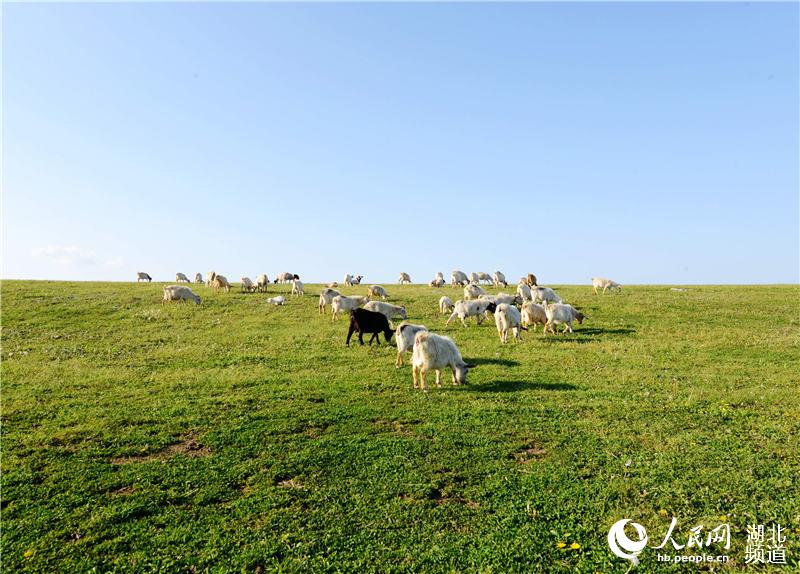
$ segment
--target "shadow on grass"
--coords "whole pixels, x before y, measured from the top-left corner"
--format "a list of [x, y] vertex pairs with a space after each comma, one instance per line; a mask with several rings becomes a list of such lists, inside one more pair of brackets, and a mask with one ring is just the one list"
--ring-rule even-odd
[[465, 358], [466, 362], [472, 364], [476, 366], [487, 365], [498, 365], [510, 367], [513, 366], [518, 366], [521, 364], [517, 361], [508, 359], [488, 358]]
[[453, 389], [474, 392], [512, 392], [538, 390], [557, 391], [567, 391], [578, 390], [577, 386], [568, 383], [552, 382], [522, 381], [520, 380], [498, 380], [483, 384], [470, 384], [463, 386], [453, 387]]

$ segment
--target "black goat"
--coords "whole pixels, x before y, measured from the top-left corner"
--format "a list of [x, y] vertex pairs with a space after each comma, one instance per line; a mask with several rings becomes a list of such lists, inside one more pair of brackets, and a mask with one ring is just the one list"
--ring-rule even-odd
[[381, 313], [371, 311], [359, 308], [351, 312], [349, 331], [347, 337], [346, 346], [349, 346], [351, 338], [354, 332], [358, 332], [359, 343], [364, 346], [363, 335], [365, 333], [373, 335], [369, 342], [371, 345], [374, 340], [379, 344], [379, 334], [383, 332], [387, 343], [391, 342], [392, 335], [394, 334], [385, 315]]

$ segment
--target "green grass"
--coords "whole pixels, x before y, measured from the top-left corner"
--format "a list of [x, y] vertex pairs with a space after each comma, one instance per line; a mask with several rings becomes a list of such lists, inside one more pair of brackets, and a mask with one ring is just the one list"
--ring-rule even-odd
[[[800, 572], [800, 323], [798, 286], [694, 287], [679, 293], [662, 286], [627, 287], [619, 294], [596, 297], [588, 286], [555, 287], [565, 299], [582, 308], [589, 318], [573, 335], [555, 337], [525, 332], [523, 342], [501, 345], [493, 324], [445, 327], [435, 303], [443, 293], [456, 299], [455, 289], [386, 285], [393, 301], [407, 304], [410, 319], [455, 339], [467, 361], [477, 363], [468, 386], [432, 388], [428, 395], [412, 390], [410, 366], [394, 369], [394, 348], [344, 347], [348, 320], [318, 316], [314, 294], [275, 308], [257, 294], [215, 294], [200, 286], [203, 305], [160, 305], [161, 285], [3, 281], [2, 289], [2, 569], [6, 572], [134, 571], [139, 572], [625, 572], [629, 563], [612, 555], [605, 540], [609, 528], [617, 519], [630, 518], [645, 525], [657, 545], [674, 515], [679, 519], [680, 541], [693, 525], [717, 526], [724, 514], [732, 526], [731, 563], [715, 571], [752, 570], [744, 564], [747, 523], [786, 526], [788, 566], [774, 571]], [[696, 565], [663, 565], [648, 548], [637, 572], [699, 571]]]

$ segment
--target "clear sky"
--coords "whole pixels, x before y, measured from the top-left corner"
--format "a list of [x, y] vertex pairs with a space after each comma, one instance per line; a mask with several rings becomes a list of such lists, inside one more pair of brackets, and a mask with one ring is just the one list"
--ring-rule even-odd
[[504, 271], [511, 281], [531, 271], [544, 283], [587, 283], [592, 276], [607, 276], [624, 283], [766, 283], [799, 281], [799, 4], [720, 3], [514, 4], [4, 4], [3, 9], [3, 277], [132, 280], [140, 269], [160, 281], [214, 269], [231, 279], [290, 270], [309, 282], [340, 280], [345, 272], [363, 274], [367, 282], [392, 282], [404, 270], [417, 282], [429, 281], [436, 271]]

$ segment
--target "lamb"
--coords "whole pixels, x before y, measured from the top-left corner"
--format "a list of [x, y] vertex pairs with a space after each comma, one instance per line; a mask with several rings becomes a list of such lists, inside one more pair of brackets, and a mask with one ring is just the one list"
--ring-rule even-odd
[[381, 312], [375, 312], [364, 309], [356, 308], [351, 313], [349, 329], [346, 341], [346, 346], [350, 347], [350, 340], [354, 332], [358, 333], [359, 344], [364, 345], [363, 334], [365, 333], [373, 335], [369, 342], [371, 345], [374, 340], [379, 345], [379, 334], [383, 333], [387, 343], [391, 343], [391, 338], [394, 333], [390, 327], [388, 319]]
[[512, 330], [516, 340], [521, 340], [520, 334], [521, 330], [528, 330], [521, 324], [521, 315], [519, 310], [515, 306], [503, 303], [498, 305], [494, 314], [496, 326], [500, 337], [501, 343], [506, 344], [509, 330]]
[[204, 282], [203, 278], [201, 273], [196, 273], [195, 278], [195, 283], [199, 284], [203, 284]]
[[334, 289], [330, 288], [326, 288], [320, 293], [319, 300], [319, 313], [325, 315], [325, 306], [332, 304], [333, 299], [341, 294], [340, 292]]
[[488, 311], [493, 313], [496, 309], [496, 303], [483, 299], [471, 301], [460, 300], [455, 303], [453, 312], [446, 322], [445, 327], [456, 317], [459, 318], [463, 326], [466, 327], [465, 318], [475, 316], [478, 324], [481, 324], [486, 313]]
[[339, 295], [334, 297], [331, 303], [332, 312], [332, 321], [334, 321], [339, 313], [344, 312], [348, 312], [365, 305], [370, 300], [366, 297], [348, 296]]
[[178, 285], [163, 286], [163, 293], [162, 304], [172, 301], [194, 301], [197, 305], [201, 304], [201, 298], [194, 293], [189, 287]]
[[492, 285], [493, 283], [492, 277], [487, 273], [483, 272], [479, 272], [477, 273], [479, 280], [480, 281], [484, 281], [487, 285]]
[[373, 300], [379, 296], [384, 300], [388, 299], [388, 295], [386, 291], [382, 286], [377, 285], [373, 285], [368, 288], [368, 297]]
[[535, 331], [536, 324], [540, 324], [544, 326], [547, 322], [547, 318], [545, 310], [543, 306], [530, 302], [523, 303], [521, 314], [522, 318], [522, 325], [526, 327], [530, 325], [534, 325], [533, 330]]
[[349, 274], [346, 274], [343, 282], [346, 286], [350, 286], [359, 285], [364, 276], [359, 275], [355, 277]]
[[532, 301], [533, 297], [532, 292], [530, 286], [526, 283], [520, 283], [517, 287], [517, 295], [521, 298], [523, 302]]
[[428, 330], [425, 326], [402, 322], [397, 328], [395, 332], [395, 338], [398, 350], [396, 361], [396, 368], [400, 368], [404, 362], [402, 358], [404, 353], [413, 350], [414, 341], [417, 333]]
[[562, 303], [562, 299], [550, 288], [538, 286], [532, 290], [533, 302], [538, 303], [544, 302], [557, 303]]
[[303, 283], [298, 278], [294, 278], [292, 282], [292, 286], [291, 293], [292, 296], [304, 296], [304, 287]]
[[411, 284], [412, 282], [409, 274], [404, 272], [401, 272], [398, 279], [398, 283], [402, 284], [406, 283]]
[[368, 310], [384, 314], [389, 321], [396, 316], [400, 316], [403, 320], [407, 319], [407, 315], [405, 307], [401, 306], [397, 306], [389, 303], [376, 301], [370, 301], [364, 305], [364, 308]]
[[563, 332], [573, 332], [572, 325], [572, 321], [576, 320], [580, 325], [586, 317], [581, 312], [570, 305], [558, 303], [551, 304], [545, 303], [544, 308], [547, 318], [547, 322], [544, 328], [544, 334], [546, 335], [548, 330], [555, 334], [554, 325], [563, 323], [565, 326]]
[[454, 305], [450, 298], [446, 296], [442, 296], [439, 300], [439, 309], [441, 314], [449, 313], [454, 307]]
[[257, 278], [256, 283], [256, 287], [259, 292], [267, 292], [268, 290], [269, 280], [267, 274], [260, 274]]
[[469, 300], [478, 299], [481, 295], [485, 295], [486, 291], [476, 284], [471, 283], [464, 288], [464, 299]]
[[465, 286], [469, 284], [469, 280], [465, 273], [458, 270], [454, 270], [451, 274], [451, 285], [454, 287], [461, 286]]
[[412, 366], [413, 388], [416, 390], [418, 377], [422, 391], [427, 392], [425, 381], [425, 373], [432, 369], [436, 371], [436, 385], [441, 387], [440, 378], [440, 370], [446, 367], [451, 369], [453, 376], [452, 380], [454, 385], [467, 383], [468, 370], [474, 366], [466, 363], [463, 359], [454, 341], [450, 338], [425, 331], [416, 334], [412, 356]]
[[178, 283], [183, 282], [190, 283], [190, 281], [186, 275], [185, 274], [178, 272], [180, 273], [176, 273], [176, 282]]
[[268, 303], [276, 305], [276, 306], [285, 304], [285, 297], [282, 295], [278, 295], [278, 296], [266, 299]]
[[151, 282], [152, 281], [152, 277], [148, 274], [144, 272], [137, 272], [137, 283], [141, 281]]
[[493, 275], [493, 282], [495, 287], [504, 286], [502, 287], [507, 287], [508, 284], [505, 277], [503, 273], [499, 271], [495, 271]]
[[245, 276], [241, 278], [241, 291], [244, 292], [249, 292], [253, 291], [254, 287], [252, 280], [248, 277]]
[[618, 283], [609, 279], [603, 278], [592, 278], [592, 283], [595, 294], [599, 294], [597, 293], [598, 288], [602, 288], [604, 295], [607, 289], [615, 290], [621, 291], [622, 286]]
[[284, 273], [279, 273], [276, 277], [273, 282], [274, 284], [281, 283], [289, 283], [296, 279], [299, 279], [299, 276], [295, 274], [287, 272], [282, 272]]
[[211, 285], [217, 293], [220, 288], [224, 288], [226, 293], [230, 291], [230, 284], [224, 276], [214, 273], [213, 274], [213, 280], [211, 281]]

